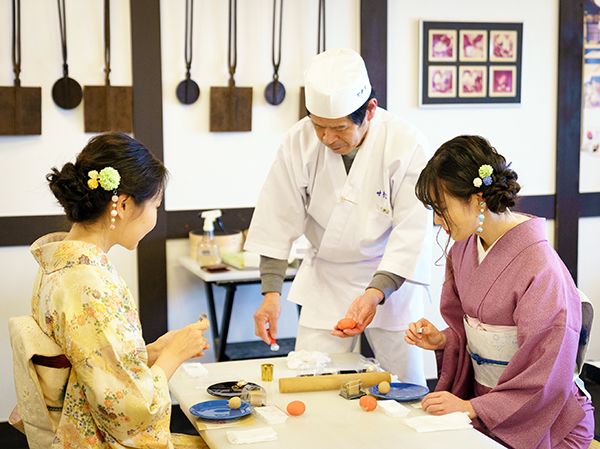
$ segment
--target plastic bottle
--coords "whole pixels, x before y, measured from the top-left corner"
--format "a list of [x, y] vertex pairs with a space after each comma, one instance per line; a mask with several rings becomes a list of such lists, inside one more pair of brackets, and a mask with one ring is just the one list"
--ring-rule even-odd
[[210, 210], [202, 213], [201, 215], [204, 220], [203, 229], [204, 234], [198, 246], [197, 255], [200, 267], [212, 265], [221, 263], [221, 259], [219, 254], [218, 247], [214, 239], [214, 221], [221, 216], [221, 210]]

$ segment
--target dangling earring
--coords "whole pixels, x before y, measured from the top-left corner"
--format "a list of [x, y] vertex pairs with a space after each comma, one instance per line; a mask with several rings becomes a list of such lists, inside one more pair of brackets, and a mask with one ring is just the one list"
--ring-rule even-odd
[[483, 230], [483, 226], [485, 217], [484, 214], [484, 209], [486, 205], [486, 201], [480, 201], [479, 204], [480, 208], [480, 212], [478, 216], [479, 221], [479, 225], [476, 229], [476, 233], [479, 234], [484, 231]]
[[110, 229], [113, 230], [116, 228], [115, 221], [116, 223], [116, 217], [118, 214], [117, 209], [116, 211], [117, 207], [118, 197], [117, 192], [115, 189], [111, 198], [112, 204], [112, 209], [110, 213], [111, 217], [111, 220]]

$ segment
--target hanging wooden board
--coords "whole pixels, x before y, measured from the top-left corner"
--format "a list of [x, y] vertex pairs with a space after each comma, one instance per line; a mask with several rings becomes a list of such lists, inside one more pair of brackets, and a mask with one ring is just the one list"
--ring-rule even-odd
[[129, 133], [133, 131], [132, 121], [133, 97], [132, 86], [108, 86], [84, 86], [84, 116], [85, 132], [96, 132], [117, 131]]
[[11, 87], [0, 87], [0, 135], [41, 135], [41, 87], [29, 87], [13, 86]]
[[12, 0], [12, 61], [14, 76], [13, 86], [0, 87], [0, 135], [41, 135], [41, 87], [22, 87], [20, 78], [21, 68], [21, 7], [20, 0]]
[[210, 87], [210, 132], [217, 132], [251, 131], [252, 125], [252, 96], [253, 92], [251, 87], [238, 87], [229, 86], [225, 87]]
[[131, 86], [113, 86], [110, 82], [111, 67], [110, 62], [110, 0], [104, 0], [104, 30], [105, 82], [104, 86], [84, 86], [84, 132], [99, 132], [116, 131], [128, 133], [133, 133], [133, 91]]

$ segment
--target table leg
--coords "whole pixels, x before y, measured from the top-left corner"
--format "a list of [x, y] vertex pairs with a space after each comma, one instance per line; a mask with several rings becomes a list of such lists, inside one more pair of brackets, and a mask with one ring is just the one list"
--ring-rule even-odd
[[221, 330], [221, 334], [218, 348], [217, 361], [222, 361], [226, 360], [225, 349], [226, 351], [228, 333], [232, 311], [235, 292], [236, 290], [236, 284], [228, 284], [223, 287], [226, 289], [225, 300], [222, 319]]
[[213, 341], [213, 348], [216, 354], [219, 343], [219, 329], [217, 321], [215, 304], [213, 288], [211, 282], [205, 282], [205, 287], [207, 299], [209, 315], [210, 324], [210, 328], [212, 333]]

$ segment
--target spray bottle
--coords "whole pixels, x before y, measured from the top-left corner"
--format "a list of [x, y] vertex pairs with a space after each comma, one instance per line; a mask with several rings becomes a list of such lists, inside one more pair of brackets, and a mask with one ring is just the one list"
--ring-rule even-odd
[[217, 245], [214, 239], [214, 222], [222, 215], [221, 210], [210, 210], [202, 212], [201, 216], [204, 220], [203, 229], [204, 234], [198, 246], [197, 254], [200, 267], [217, 264], [221, 262]]

